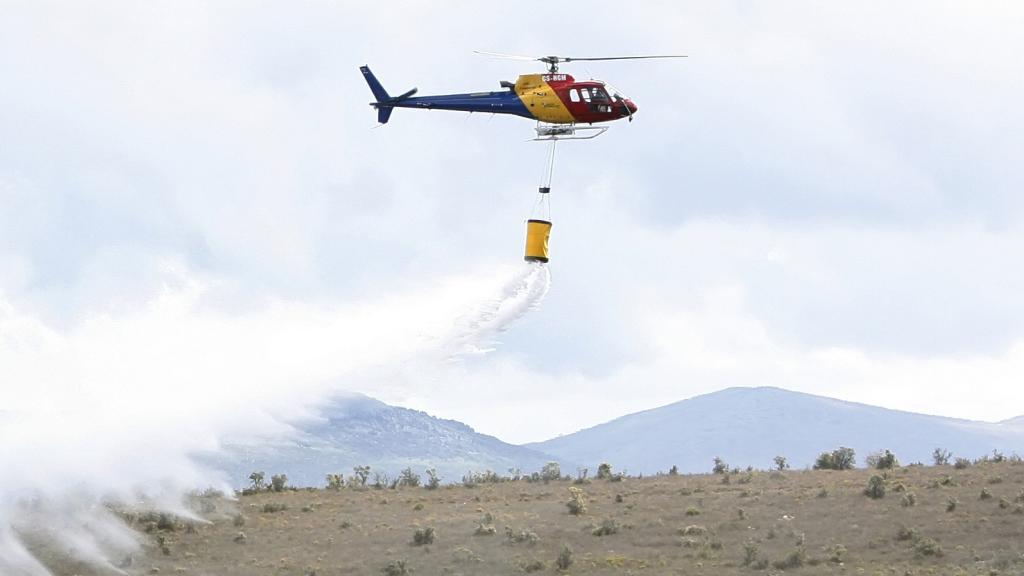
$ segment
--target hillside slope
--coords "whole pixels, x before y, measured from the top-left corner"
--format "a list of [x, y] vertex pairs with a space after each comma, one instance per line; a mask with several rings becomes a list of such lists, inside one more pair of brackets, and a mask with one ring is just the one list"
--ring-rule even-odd
[[526, 446], [593, 467], [604, 461], [629, 472], [649, 474], [677, 465], [682, 472], [697, 472], [710, 470], [714, 456], [721, 456], [732, 466], [768, 468], [776, 455], [785, 456], [793, 467], [810, 466], [818, 453], [844, 445], [856, 449], [859, 466], [868, 453], [884, 448], [892, 450], [905, 463], [917, 461], [930, 463], [932, 451], [939, 446], [959, 455], [975, 458], [997, 449], [1009, 453], [1024, 453], [1024, 429], [1009, 423], [994, 424], [904, 412], [768, 387], [754, 388], [732, 388], [622, 417], [582, 431]]
[[336, 400], [322, 410], [320, 419], [297, 425], [299, 435], [259, 445], [228, 443], [222, 453], [209, 458], [209, 464], [227, 472], [233, 485], [244, 485], [250, 472], [260, 469], [268, 474], [286, 473], [291, 484], [301, 486], [320, 486], [327, 473], [342, 473], [348, 476], [356, 465], [370, 465], [373, 471], [386, 473], [393, 477], [407, 466], [422, 475], [426, 468], [436, 468], [444, 483], [458, 481], [466, 472], [490, 470], [505, 475], [511, 467], [534, 472], [553, 458], [533, 449], [507, 444], [494, 437], [478, 433], [468, 426], [457, 421], [440, 419], [419, 411], [389, 405], [361, 394]]

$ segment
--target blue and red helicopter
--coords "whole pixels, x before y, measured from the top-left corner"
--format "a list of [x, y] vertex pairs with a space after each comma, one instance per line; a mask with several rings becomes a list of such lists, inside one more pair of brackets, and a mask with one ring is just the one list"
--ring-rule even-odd
[[[599, 80], [577, 81], [571, 75], [558, 72], [558, 64], [563, 62], [643, 59], [660, 58], [680, 58], [684, 55], [629, 56], [590, 58], [547, 56], [538, 58], [479, 52], [489, 56], [542, 62], [548, 65], [548, 74], [521, 74], [516, 82], [500, 81], [501, 91], [493, 91], [416, 97], [416, 87], [398, 96], [392, 96], [384, 89], [367, 65], [360, 68], [376, 100], [371, 104], [378, 112], [378, 122], [386, 124], [395, 108], [429, 109], [516, 115], [537, 121], [537, 140], [578, 139], [594, 138], [606, 131], [608, 127], [594, 127], [593, 124], [628, 118], [631, 122], [638, 108], [634, 102]], [[576, 136], [576, 131], [592, 131], [588, 136]]]

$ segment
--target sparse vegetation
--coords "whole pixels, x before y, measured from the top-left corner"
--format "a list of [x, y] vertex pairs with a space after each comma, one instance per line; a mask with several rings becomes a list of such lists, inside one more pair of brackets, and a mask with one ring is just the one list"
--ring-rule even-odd
[[[143, 574], [156, 567], [164, 574], [239, 574], [266, 576], [345, 573], [360, 576], [385, 573], [385, 569], [423, 576], [446, 574], [516, 574], [543, 564], [542, 572], [593, 575], [634, 574], [886, 574], [1015, 574], [1024, 564], [1017, 528], [1024, 513], [1023, 467], [1010, 456], [989, 455], [987, 461], [965, 468], [918, 466], [837, 472], [807, 470], [762, 472], [729, 469], [725, 474], [631, 476], [627, 485], [595, 481], [617, 471], [599, 466], [587, 486], [575, 486], [561, 476], [547, 484], [540, 481], [541, 471], [515, 479], [482, 472], [469, 490], [458, 483], [429, 490], [403, 488], [398, 474], [384, 486], [397, 491], [368, 492], [355, 474], [347, 474], [340, 489], [329, 480], [318, 489], [251, 490], [250, 479], [236, 501], [213, 496], [192, 506], [212, 522], [208, 524], [157, 513], [124, 513], [126, 520], [148, 533], [149, 544], [129, 572]], [[580, 489], [586, 515], [568, 514], [569, 488]], [[866, 501], [873, 486], [883, 486], [898, 502]], [[90, 571], [57, 568], [52, 573], [93, 575]], [[416, 553], [401, 565], [403, 551]], [[731, 485], [720, 484], [722, 477], [731, 477]], [[430, 473], [425, 473], [422, 486], [428, 486]]]
[[949, 464], [952, 457], [952, 453], [944, 449], [936, 447], [933, 453], [933, 462], [935, 466], [944, 466]]
[[789, 465], [787, 461], [786, 457], [779, 455], [774, 457], [773, 462], [774, 466], [773, 467], [774, 470], [781, 472], [789, 469]]

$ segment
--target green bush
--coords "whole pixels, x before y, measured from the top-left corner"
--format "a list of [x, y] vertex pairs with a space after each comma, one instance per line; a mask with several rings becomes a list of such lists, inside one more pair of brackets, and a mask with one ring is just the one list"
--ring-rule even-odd
[[408, 567], [405, 560], [393, 560], [386, 565], [382, 570], [382, 573], [386, 576], [406, 576], [412, 573], [412, 569]]
[[956, 457], [954, 464], [954, 468], [960, 470], [958, 469], [963, 469], [967, 468], [971, 465], [971, 461], [969, 459], [961, 457]]
[[729, 466], [721, 457], [717, 456], [713, 460], [713, 465], [712, 472], [715, 474], [726, 474], [729, 470]]
[[397, 481], [397, 486], [412, 487], [417, 487], [420, 485], [421, 479], [420, 475], [414, 472], [410, 467], [402, 470]]
[[545, 482], [559, 480], [561, 476], [560, 466], [558, 462], [549, 462], [543, 466], [540, 475], [541, 480]]
[[879, 499], [884, 497], [885, 493], [885, 481], [880, 475], [873, 475], [869, 480], [867, 486], [864, 491], [864, 494], [873, 499]]
[[611, 535], [618, 533], [619, 527], [616, 521], [612, 518], [608, 518], [603, 520], [600, 526], [595, 527], [592, 531], [592, 535], [600, 537], [602, 536]]
[[906, 492], [908, 493], [903, 494], [900, 500], [901, 506], [906, 507], [911, 507], [916, 505], [916, 498], [915, 494], [911, 492]]
[[327, 489], [336, 491], [341, 489], [344, 483], [342, 474], [338, 473], [338, 474], [326, 474]]
[[934, 539], [927, 537], [918, 537], [915, 541], [913, 547], [915, 554], [919, 556], [943, 556], [943, 551], [940, 545]]
[[743, 566], [747, 566], [755, 564], [758, 560], [760, 549], [758, 544], [753, 541], [748, 541], [744, 543], [744, 557], [742, 563]]
[[563, 571], [567, 570], [573, 565], [573, 553], [569, 545], [563, 544], [562, 548], [555, 563], [558, 570]]
[[255, 492], [261, 492], [265, 487], [265, 473], [262, 471], [254, 471], [249, 475], [249, 479], [251, 483], [251, 490]]
[[897, 458], [892, 452], [887, 449], [882, 452], [873, 453], [867, 457], [866, 462], [868, 467], [880, 470], [889, 470], [893, 469], [899, 465]]
[[435, 535], [435, 531], [433, 527], [425, 527], [416, 529], [413, 536], [413, 540], [412, 544], [415, 546], [429, 545], [434, 543]]
[[819, 455], [813, 467], [815, 470], [848, 470], [853, 469], [855, 462], [855, 450], [845, 447], [841, 447], [831, 452], [824, 452]]
[[952, 457], [952, 453], [944, 449], [940, 448], [936, 448], [933, 452], [933, 461], [936, 466], [948, 465]]
[[783, 456], [779, 455], [774, 457], [774, 469], [778, 471], [783, 471], [789, 468], [789, 465], [786, 458]]
[[427, 483], [425, 484], [425, 488], [429, 490], [437, 489], [440, 485], [440, 478], [434, 468], [428, 468], [426, 472], [428, 479]]
[[271, 490], [275, 492], [282, 492], [287, 486], [287, 474], [278, 474], [271, 477]]
[[801, 567], [806, 563], [806, 552], [802, 547], [798, 547], [783, 559], [778, 561], [772, 562], [772, 566], [777, 569], [783, 570]]
[[370, 466], [355, 466], [353, 469], [353, 475], [350, 479], [350, 484], [356, 487], [366, 487], [370, 474]]

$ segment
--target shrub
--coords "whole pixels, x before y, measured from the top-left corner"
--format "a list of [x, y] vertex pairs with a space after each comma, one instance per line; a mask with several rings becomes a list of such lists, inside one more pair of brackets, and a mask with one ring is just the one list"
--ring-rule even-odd
[[602, 480], [609, 480], [612, 476], [612, 466], [608, 463], [601, 463], [598, 468], [597, 473], [597, 479]]
[[545, 565], [544, 562], [535, 558], [530, 560], [524, 561], [519, 563], [519, 566], [524, 572], [529, 573], [540, 571], [545, 569]]
[[566, 504], [569, 510], [569, 513], [573, 515], [580, 515], [586, 513], [586, 500], [585, 495], [582, 489], [575, 487], [569, 487], [570, 495], [570, 499]]
[[327, 489], [336, 491], [341, 489], [343, 485], [343, 475], [339, 473], [339, 474], [326, 474]]
[[916, 540], [919, 536], [916, 528], [900, 527], [897, 533], [896, 538], [897, 541], [901, 541]]
[[569, 545], [563, 544], [562, 548], [555, 563], [558, 570], [563, 571], [568, 570], [573, 563], [573, 553]]
[[845, 546], [841, 544], [835, 544], [829, 551], [829, 561], [836, 564], [842, 564], [847, 554], [847, 550]]
[[729, 470], [728, 464], [720, 457], [716, 456], [713, 460], [713, 465], [712, 472], [715, 474], [726, 474]]
[[701, 514], [701, 512], [698, 508], [694, 507], [690, 506], [692, 507], [688, 507], [685, 513], [688, 516], [696, 516]]
[[933, 459], [934, 465], [939, 466], [948, 465], [952, 457], [952, 453], [944, 449], [940, 448], [935, 448], [932, 455]]
[[1010, 501], [1004, 497], [1000, 497], [999, 502], [999, 506], [1001, 509], [1005, 509], [1009, 508], [1010, 504]]
[[672, 476], [676, 476], [679, 473], [677, 465], [673, 465], [669, 470], [668, 474]]
[[574, 484], [585, 484], [590, 482], [587, 479], [589, 473], [589, 469], [584, 467], [577, 468], [577, 477], [574, 481]]
[[370, 472], [370, 466], [355, 466], [353, 469], [353, 475], [350, 479], [350, 483], [357, 487], [365, 487], [369, 478]]
[[979, 498], [981, 500], [987, 500], [992, 498], [992, 494], [991, 493], [987, 488], [983, 487], [981, 490]]
[[419, 528], [415, 530], [413, 537], [412, 545], [416, 546], [420, 546], [433, 544], [435, 537], [435, 531], [433, 527], [425, 527], [423, 528]]
[[867, 486], [864, 491], [864, 494], [873, 499], [879, 499], [884, 497], [885, 493], [885, 481], [880, 475], [873, 475], [869, 480]]
[[802, 547], [798, 547], [783, 559], [778, 561], [772, 562], [773, 567], [780, 570], [784, 570], [803, 566], [806, 560], [806, 552]]
[[429, 490], [433, 490], [438, 488], [440, 484], [440, 478], [434, 468], [428, 468], [426, 472], [428, 479], [427, 483], [424, 487]]
[[554, 461], [546, 463], [542, 468], [540, 475], [541, 480], [547, 482], [561, 479], [561, 474], [559, 462], [552, 462]]
[[525, 530], [515, 531], [507, 525], [505, 528], [506, 538], [510, 543], [521, 543], [525, 542], [531, 545], [536, 544], [540, 539], [538, 535], [534, 532]]
[[271, 477], [271, 487], [272, 491], [277, 492], [281, 492], [286, 488], [287, 484], [287, 474], [278, 474]]
[[386, 565], [382, 570], [382, 573], [386, 576], [406, 576], [412, 573], [412, 569], [408, 567], [405, 560], [393, 560]]
[[744, 566], [748, 566], [756, 563], [757, 562], [760, 551], [759, 545], [753, 541], [748, 541], [744, 543], [744, 556], [742, 564]]
[[956, 457], [954, 464], [954, 468], [960, 470], [958, 469], [963, 469], [967, 468], [971, 465], [971, 461], [969, 459], [961, 457]]
[[479, 523], [475, 529], [474, 534], [478, 536], [490, 535], [494, 535], [496, 532], [496, 528], [492, 525], [487, 524], [483, 523]]
[[416, 487], [420, 485], [421, 479], [420, 475], [414, 472], [410, 467], [402, 470], [397, 481], [397, 485], [407, 487]]
[[911, 492], [906, 492], [908, 493], [903, 494], [900, 500], [901, 506], [906, 507], [911, 507], [916, 505], [916, 498], [915, 494]]
[[679, 531], [682, 536], [702, 536], [706, 535], [708, 531], [706, 527], [699, 525], [689, 525]]
[[262, 510], [265, 513], [275, 513], [281, 511], [287, 510], [287, 505], [283, 503], [276, 503], [268, 502], [263, 505]]
[[773, 461], [774, 463], [774, 469], [778, 471], [783, 471], [789, 468], [789, 465], [786, 458], [783, 456], [779, 455], [774, 457]]
[[927, 537], [918, 537], [915, 541], [913, 547], [915, 554], [919, 556], [943, 556], [943, 551], [940, 545], [934, 539]]
[[831, 452], [824, 452], [819, 455], [813, 467], [815, 470], [848, 470], [854, 468], [855, 458], [855, 452], [852, 448], [841, 447]]
[[867, 461], [868, 467], [880, 470], [889, 470], [893, 469], [899, 465], [897, 458], [892, 452], [887, 449], [883, 452], [875, 453], [868, 456]]
[[255, 492], [262, 491], [265, 487], [265, 473], [262, 471], [254, 471], [249, 475], [249, 479], [251, 483], [251, 489]]
[[955, 497], [951, 496], [947, 499], [946, 511], [951, 512], [955, 510], [957, 505], [959, 504], [958, 500]]
[[618, 533], [619, 527], [616, 521], [612, 518], [608, 518], [603, 520], [600, 526], [595, 527], [592, 531], [592, 535], [600, 537], [602, 536], [611, 535]]

